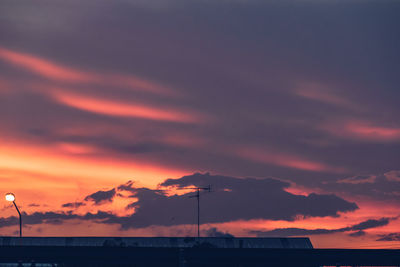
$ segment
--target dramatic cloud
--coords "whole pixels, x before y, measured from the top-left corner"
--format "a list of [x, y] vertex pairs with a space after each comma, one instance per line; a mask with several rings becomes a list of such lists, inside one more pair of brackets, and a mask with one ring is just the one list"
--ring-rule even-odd
[[[142, 1], [89, 3], [74, 0], [62, 5], [56, 2], [25, 3], [20, 6], [8, 0], [2, 4], [2, 33], [5, 38], [0, 44], [1, 91], [0, 118], [3, 124], [1, 137], [14, 137], [20, 142], [26, 140], [40, 146], [54, 142], [67, 143], [72, 139], [80, 139], [77, 145], [93, 147], [92, 157], [99, 156], [107, 139], [120, 149], [108, 154], [110, 158], [130, 157], [126, 147], [141, 145], [153, 148], [144, 159], [155, 166], [168, 166], [189, 171], [206, 170], [243, 176], [261, 176], [270, 175], [310, 185], [317, 179], [332, 180], [342, 171], [349, 176], [361, 172], [370, 173], [397, 168], [395, 157], [399, 150], [397, 116], [399, 109], [396, 103], [398, 78], [395, 68], [398, 56], [396, 45], [399, 41], [395, 32], [398, 19], [393, 13], [398, 4], [363, 3], [362, 11], [356, 3], [290, 3], [296, 12], [288, 13], [286, 4], [275, 2], [247, 1], [191, 1], [184, 3], [142, 5]], [[169, 141], [169, 146], [161, 145], [173, 135], [184, 136], [186, 148]], [[249, 149], [251, 153], [232, 152], [225, 149], [233, 146]], [[202, 140], [201, 145], [191, 145], [189, 140]], [[393, 145], [384, 147], [374, 145], [383, 141]], [[158, 23], [147, 23], [149, 18]], [[326, 28], [319, 26], [322, 19]]]
[[[392, 1], [188, 1], [98, 0], [94, 1], [2, 0], [0, 12], [0, 141], [0, 188], [13, 191], [26, 214], [53, 212], [58, 216], [75, 215], [78, 221], [86, 213], [107, 210], [98, 233], [108, 234], [106, 228], [137, 228], [152, 225], [168, 226], [195, 223], [196, 204], [190, 193], [174, 195], [176, 187], [213, 184], [214, 192], [201, 195], [203, 223], [223, 222], [238, 227], [244, 219], [289, 220], [273, 228], [337, 229], [338, 225], [349, 225], [366, 219], [365, 214], [373, 218], [388, 217], [387, 210], [373, 209], [385, 201], [393, 211], [399, 206], [399, 164], [400, 153], [399, 90], [400, 37], [398, 33], [400, 1]], [[186, 174], [206, 171], [226, 176], [198, 175], [169, 180], [159, 187], [166, 177], [181, 177]], [[319, 220], [316, 224], [295, 225], [296, 218]], [[325, 225], [322, 219], [343, 221], [343, 224]], [[238, 179], [233, 177], [276, 177], [276, 179]], [[77, 224], [77, 233], [85, 235], [87, 228]], [[4, 218], [12, 216], [12, 209], [5, 209]], [[364, 230], [354, 230], [349, 234], [362, 235]], [[257, 230], [264, 227], [252, 221]], [[134, 184], [119, 185], [134, 179]], [[41, 206], [29, 206], [30, 202]]]
[[[212, 184], [212, 193], [201, 193], [202, 215], [201, 219], [202, 223], [213, 223], [255, 219], [290, 220], [294, 220], [298, 215], [307, 216], [337, 216], [339, 212], [353, 211], [358, 208], [356, 204], [348, 202], [334, 195], [324, 195], [312, 194], [305, 196], [293, 195], [284, 190], [290, 184], [277, 180], [268, 178], [264, 179], [248, 178], [244, 179], [231, 177], [198, 173], [177, 179], [169, 179], [162, 183], [161, 186], [184, 188], [188, 186], [199, 186], [203, 187]], [[189, 198], [194, 193], [187, 193], [179, 195], [167, 195], [161, 190], [153, 190], [146, 188], [133, 188], [131, 183], [119, 187], [119, 190], [129, 190], [138, 201], [131, 203], [128, 208], [135, 208], [135, 213], [118, 221], [109, 220], [110, 223], [120, 223], [123, 228], [138, 227], [144, 227], [152, 225], [163, 225], [167, 226], [183, 224], [193, 224], [196, 212], [196, 206], [194, 200]], [[279, 203], [279, 206], [271, 203]]]
[[85, 197], [84, 201], [92, 201], [96, 204], [94, 205], [99, 205], [103, 202], [111, 202], [115, 195], [116, 195], [116, 190], [114, 189], [112, 189], [108, 191], [99, 191]]
[[361, 236], [365, 234], [364, 230], [384, 226], [389, 224], [391, 218], [382, 218], [380, 219], [371, 219], [352, 226], [335, 229], [312, 229], [290, 228], [284, 228], [276, 229], [268, 231], [250, 231], [251, 234], [255, 234], [260, 237], [275, 236], [296, 236], [313, 235], [328, 234], [332, 234], [342, 232], [346, 232], [355, 231], [354, 233], [350, 233], [349, 235], [355, 237]]
[[[358, 209], [357, 205], [333, 195], [327, 195], [311, 194], [307, 196], [290, 194], [284, 190], [289, 184], [278, 180], [269, 178], [261, 179], [248, 178], [244, 179], [232, 177], [197, 173], [177, 179], [167, 179], [161, 186], [168, 187], [172, 190], [183, 189], [188, 186], [199, 186], [204, 187], [212, 183], [212, 193], [201, 193], [202, 216], [201, 223], [218, 223], [242, 220], [260, 219], [283, 220], [295, 220], [296, 216], [315, 217], [338, 216], [338, 212], [349, 212]], [[44, 221], [50, 223], [58, 223], [62, 220], [71, 219], [81, 219], [85, 220], [102, 219], [101, 223], [110, 224], [120, 224], [123, 229], [136, 228], [141, 228], [154, 225], [163, 226], [169, 226], [195, 223], [196, 203], [191, 197], [194, 193], [186, 193], [179, 195], [167, 195], [168, 190], [154, 190], [146, 188], [135, 188], [133, 182], [129, 181], [125, 184], [119, 186], [108, 191], [99, 191], [85, 197], [85, 201], [93, 201], [96, 206], [106, 202], [111, 202], [118, 192], [129, 192], [131, 197], [137, 199], [127, 206], [134, 209], [134, 213], [129, 216], [118, 216], [105, 212], [94, 214], [88, 213], [84, 216], [71, 213], [58, 213], [50, 212], [27, 215], [26, 224], [35, 224]], [[11, 217], [3, 220], [2, 225], [5, 226], [15, 223], [15, 219]], [[65, 203], [62, 207], [80, 207], [83, 203]], [[363, 225], [374, 222], [366, 222], [357, 226], [353, 226], [354, 230], [361, 230], [368, 226]], [[208, 234], [220, 234], [216, 231], [211, 230]], [[279, 206], [272, 203], [279, 203]]]

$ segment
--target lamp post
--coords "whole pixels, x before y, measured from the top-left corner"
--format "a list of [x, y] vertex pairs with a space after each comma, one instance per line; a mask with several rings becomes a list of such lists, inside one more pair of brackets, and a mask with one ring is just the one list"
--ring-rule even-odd
[[22, 219], [21, 214], [15, 202], [15, 195], [12, 193], [7, 193], [5, 196], [6, 201], [13, 202], [14, 205], [19, 215], [19, 225], [20, 227], [19, 236], [22, 237]]

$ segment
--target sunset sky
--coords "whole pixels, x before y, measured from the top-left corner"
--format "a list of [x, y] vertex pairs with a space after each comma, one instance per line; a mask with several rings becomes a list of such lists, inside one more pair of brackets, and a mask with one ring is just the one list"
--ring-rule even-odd
[[[378, 0], [286, 0], [278, 1], [244, 0], [68, 0], [48, 0], [28, 1], [2, 0], [0, 5], [0, 195], [13, 192], [24, 217], [24, 236], [196, 236], [196, 203], [191, 190], [179, 190], [184, 187], [212, 185], [213, 192], [201, 194], [202, 236], [308, 236], [316, 248], [400, 248], [400, 5], [400, 1]], [[14, 207], [3, 199], [0, 203], [0, 236], [18, 235], [18, 219]]]

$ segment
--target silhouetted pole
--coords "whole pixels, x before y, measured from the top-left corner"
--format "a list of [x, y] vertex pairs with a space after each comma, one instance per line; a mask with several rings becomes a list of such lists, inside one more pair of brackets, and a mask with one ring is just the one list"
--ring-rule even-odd
[[22, 217], [20, 212], [15, 202], [15, 195], [12, 193], [8, 193], [5, 195], [5, 199], [8, 201], [13, 203], [19, 215], [19, 228], [20, 226], [19, 236], [22, 237]]
[[200, 238], [200, 190], [206, 190], [209, 192], [211, 192], [211, 187], [210, 185], [207, 187], [203, 187], [185, 188], [180, 188], [183, 189], [195, 189], [196, 191], [196, 195], [192, 196], [189, 197], [191, 198], [197, 198], [197, 236], [199, 240]]
[[197, 204], [198, 208], [197, 219], [198, 228], [197, 230], [198, 234], [198, 238], [200, 238], [200, 188], [198, 188], [197, 191], [197, 202], [198, 206]]
[[13, 203], [19, 215], [19, 236], [22, 237], [22, 217], [20, 212], [14, 200]]

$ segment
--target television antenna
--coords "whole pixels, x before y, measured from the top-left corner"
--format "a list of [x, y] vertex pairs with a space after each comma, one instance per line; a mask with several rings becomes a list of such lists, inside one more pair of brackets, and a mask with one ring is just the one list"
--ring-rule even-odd
[[188, 197], [190, 198], [197, 198], [197, 232], [198, 240], [200, 237], [200, 192], [201, 190], [209, 192], [211, 192], [211, 185], [206, 186], [208, 187], [183, 187], [178, 189], [189, 189], [196, 190], [196, 194], [191, 196]]

